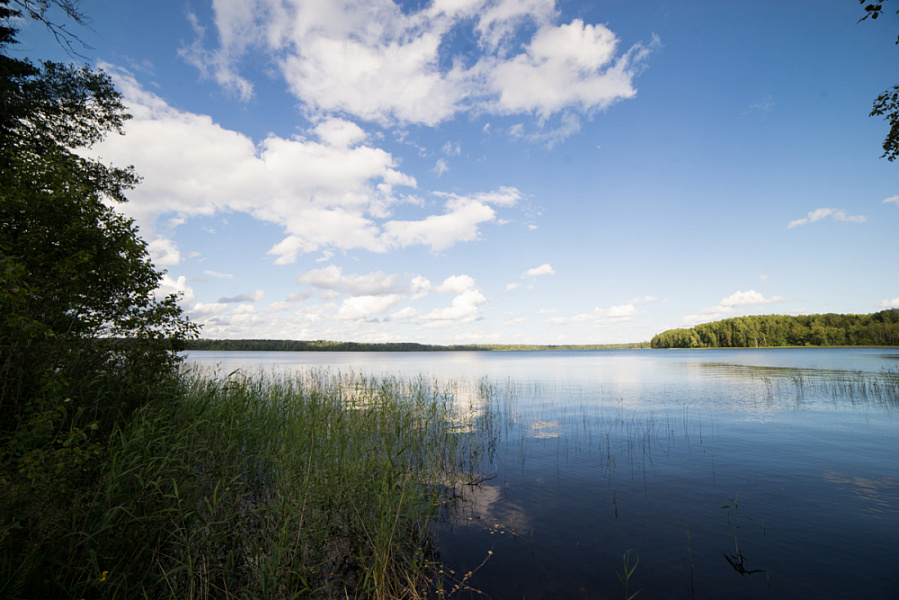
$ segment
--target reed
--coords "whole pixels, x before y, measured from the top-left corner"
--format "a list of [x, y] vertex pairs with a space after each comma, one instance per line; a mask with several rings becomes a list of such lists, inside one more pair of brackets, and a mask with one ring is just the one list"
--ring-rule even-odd
[[445, 502], [459, 494], [456, 483], [478, 481], [474, 469], [488, 444], [475, 415], [458, 414], [451, 393], [426, 382], [319, 372], [286, 376], [274, 374], [250, 377], [236, 372], [223, 379], [185, 373], [173, 402], [149, 404], [115, 432], [89, 484], [66, 490], [65, 502], [33, 501], [30, 510], [51, 510], [44, 533], [32, 535], [27, 546], [8, 527], [0, 533], [0, 597], [136, 598], [416, 598], [426, 595], [440, 576], [430, 534]]

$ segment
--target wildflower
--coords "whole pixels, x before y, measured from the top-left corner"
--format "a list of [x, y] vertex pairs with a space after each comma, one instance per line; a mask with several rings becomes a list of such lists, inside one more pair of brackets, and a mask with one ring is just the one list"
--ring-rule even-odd
[[103, 583], [107, 578], [108, 574], [108, 571], [105, 571], [101, 572], [98, 579], [99, 583]]

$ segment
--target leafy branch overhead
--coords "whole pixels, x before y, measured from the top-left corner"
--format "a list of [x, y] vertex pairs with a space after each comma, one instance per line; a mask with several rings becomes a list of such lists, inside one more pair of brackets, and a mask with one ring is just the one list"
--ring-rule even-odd
[[84, 58], [75, 49], [75, 45], [90, 50], [89, 46], [70, 30], [66, 22], [59, 22], [51, 18], [49, 14], [55, 8], [62, 12], [67, 20], [80, 27], [89, 27], [90, 20], [81, 9], [81, 0], [8, 0], [7, 5], [17, 7], [16, 12], [20, 15], [41, 23], [49, 30], [59, 44], [71, 54]]
[[[886, 90], [875, 99], [872, 110], [869, 116], [881, 116], [888, 121], [890, 128], [885, 138], [882, 146], [884, 151], [882, 158], [886, 158], [890, 161], [894, 161], [899, 155], [899, 85], [895, 85]], [[864, 21], [869, 18], [875, 20], [883, 14], [883, 7], [884, 2], [869, 3], [864, 8], [865, 14], [858, 22]], [[866, 0], [859, 0], [860, 4], [865, 4]], [[895, 44], [899, 45], [899, 37], [898, 35]], [[899, 9], [895, 12], [899, 15]]]
[[156, 297], [162, 274], [155, 268], [133, 222], [112, 208], [140, 180], [130, 167], [120, 167], [89, 158], [82, 151], [111, 134], [119, 134], [128, 116], [110, 78], [101, 71], [50, 62], [35, 64], [10, 52], [15, 40], [17, 18], [26, 17], [43, 22], [57, 35], [68, 34], [63, 25], [53, 25], [48, 10], [55, 6], [79, 24], [83, 22], [74, 0], [0, 0], [0, 241], [0, 413], [0, 441], [8, 450], [0, 456], [0, 470], [24, 471], [33, 483], [51, 483], [56, 472], [69, 470], [73, 457], [85, 461], [122, 418], [145, 404], [149, 388], [173, 373], [179, 359], [174, 352], [195, 332], [195, 326], [181, 316], [176, 297]]

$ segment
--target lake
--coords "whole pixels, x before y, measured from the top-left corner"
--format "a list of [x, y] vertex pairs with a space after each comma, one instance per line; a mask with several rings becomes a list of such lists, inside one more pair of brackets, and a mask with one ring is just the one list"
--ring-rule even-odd
[[219, 373], [320, 369], [378, 376], [425, 377], [448, 389], [460, 413], [488, 415], [495, 425], [490, 453], [482, 462], [483, 483], [467, 488], [437, 526], [439, 556], [458, 579], [496, 599], [555, 598], [639, 598], [899, 598], [899, 350], [871, 348], [811, 349], [637, 350], [526, 352], [336, 353], [188, 352], [188, 362]]

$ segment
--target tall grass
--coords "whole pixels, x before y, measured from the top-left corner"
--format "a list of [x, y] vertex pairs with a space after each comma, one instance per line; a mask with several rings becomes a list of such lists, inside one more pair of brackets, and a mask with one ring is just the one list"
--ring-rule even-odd
[[[439, 571], [430, 541], [431, 526], [459, 481], [476, 481], [475, 465], [490, 440], [477, 426], [478, 414], [455, 410], [452, 394], [426, 382], [319, 372], [295, 375], [213, 378], [186, 373], [172, 402], [147, 405], [113, 433], [102, 459], [78, 486], [25, 500], [7, 485], [2, 491], [5, 507], [18, 506], [19, 514], [0, 522], [0, 597], [141, 598], [417, 598], [428, 594]], [[19, 531], [25, 523], [45, 530]], [[22, 510], [44, 514], [27, 519]]]

